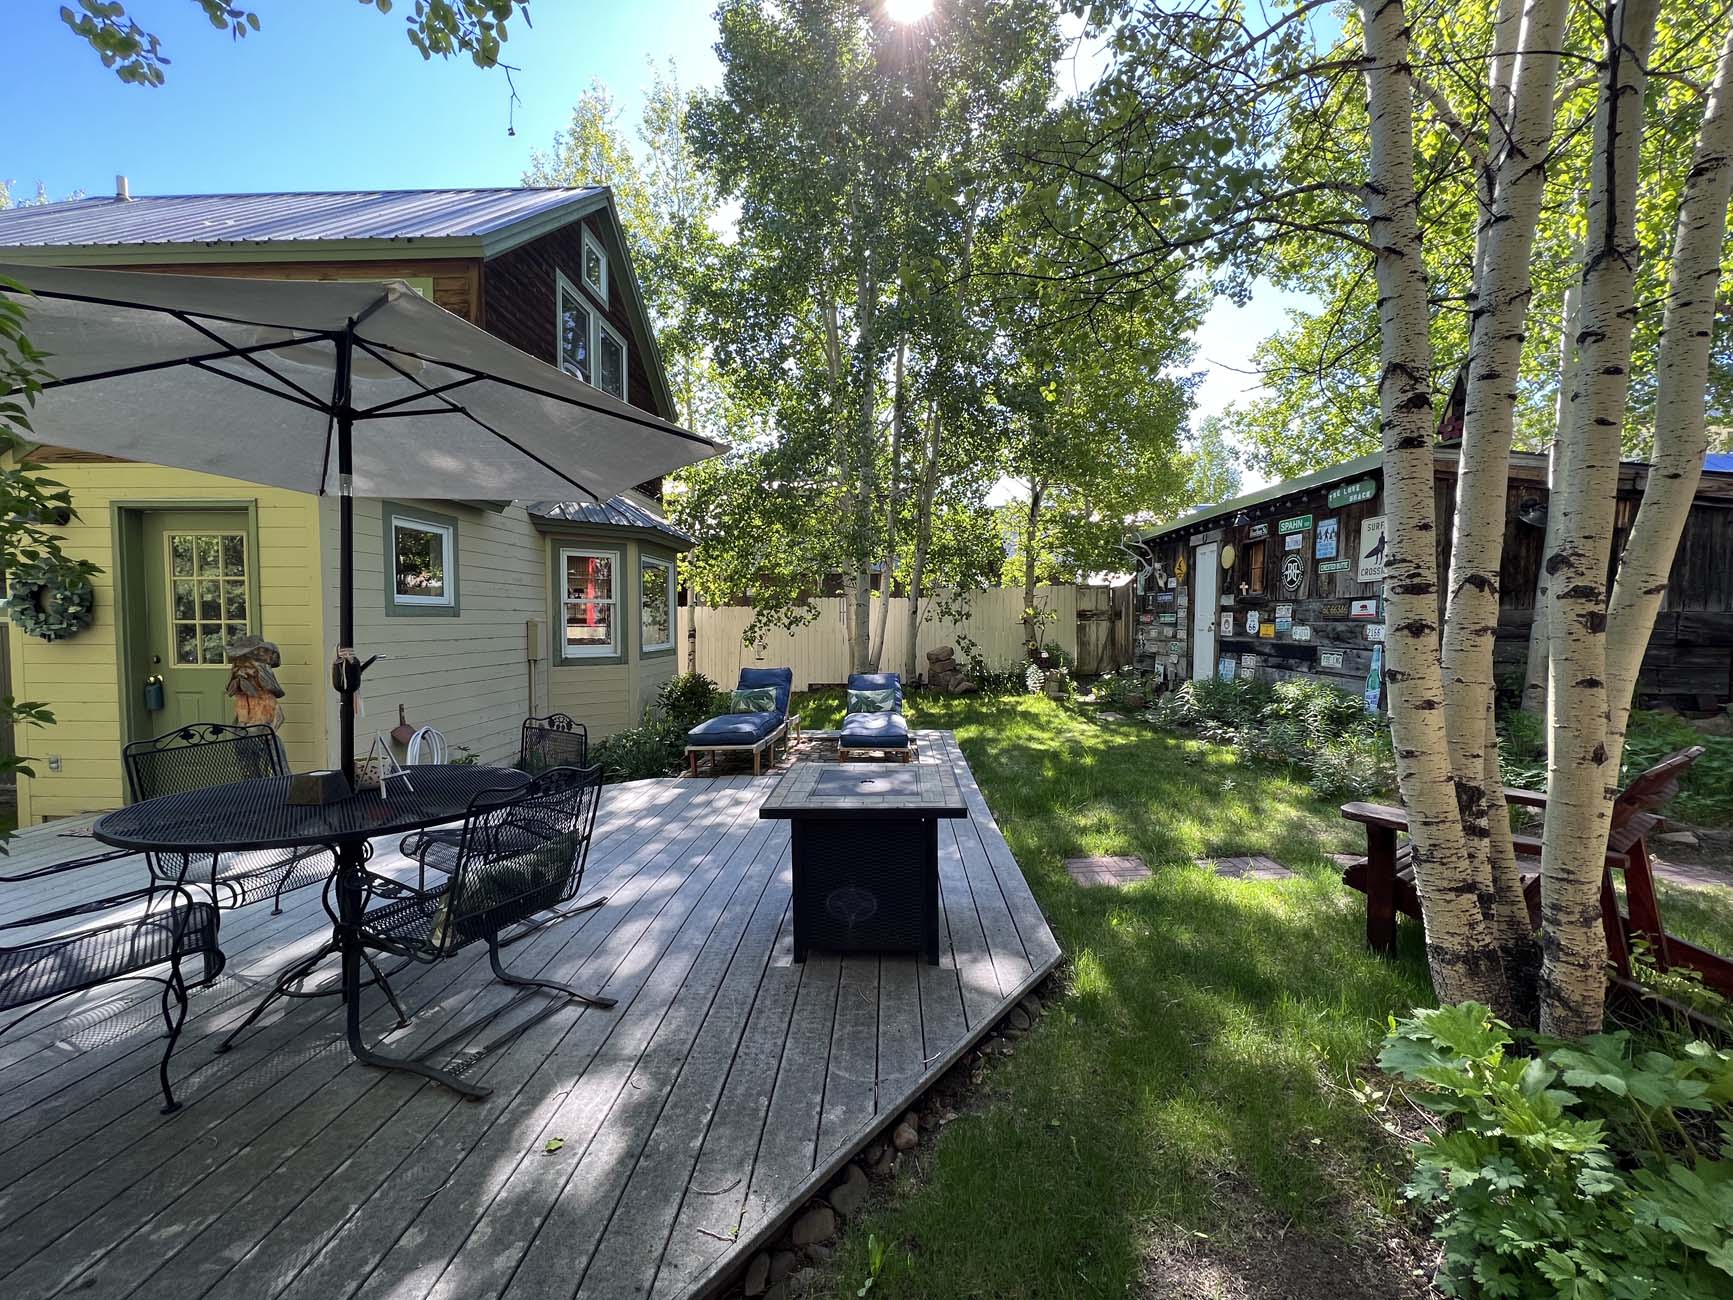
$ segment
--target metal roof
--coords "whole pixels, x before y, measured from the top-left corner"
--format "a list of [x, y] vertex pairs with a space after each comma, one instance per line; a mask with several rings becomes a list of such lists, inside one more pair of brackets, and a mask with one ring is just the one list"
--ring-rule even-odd
[[602, 504], [574, 502], [534, 502], [527, 507], [530, 516], [548, 521], [593, 526], [631, 528], [661, 533], [684, 548], [690, 548], [694, 543], [691, 537], [673, 525], [657, 511], [641, 501], [622, 494]]
[[478, 239], [576, 204], [589, 204], [607, 193], [603, 186], [578, 188], [526, 188], [138, 196], [126, 200], [106, 196], [0, 209], [0, 246], [66, 247], [380, 239], [417, 240]]

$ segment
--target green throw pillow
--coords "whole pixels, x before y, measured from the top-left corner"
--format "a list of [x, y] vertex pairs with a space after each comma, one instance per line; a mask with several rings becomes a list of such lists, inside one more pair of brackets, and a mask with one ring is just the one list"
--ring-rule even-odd
[[848, 690], [847, 714], [887, 712], [895, 710], [897, 693], [894, 687], [870, 690], [860, 690], [852, 689]]
[[776, 711], [777, 695], [775, 687], [738, 688], [732, 692], [731, 710], [736, 713], [772, 713]]

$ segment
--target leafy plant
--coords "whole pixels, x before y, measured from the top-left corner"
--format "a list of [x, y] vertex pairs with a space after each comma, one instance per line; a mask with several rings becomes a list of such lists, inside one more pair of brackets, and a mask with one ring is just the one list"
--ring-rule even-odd
[[1435, 1234], [1445, 1250], [1438, 1284], [1447, 1294], [1468, 1297], [1568, 1297], [1572, 1300], [1634, 1300], [1725, 1296], [1733, 1286], [1733, 1054], [1696, 1041], [1677, 1054], [1639, 1048], [1627, 1033], [1602, 1034], [1571, 1043], [1536, 1039], [1536, 1054], [1522, 1055], [1509, 1028], [1477, 1003], [1423, 1010], [1393, 1025], [1379, 1059], [1383, 1069], [1421, 1086], [1414, 1099], [1446, 1120], [1444, 1128], [1416, 1144], [1414, 1176], [1404, 1192], [1438, 1214]]
[[643, 726], [618, 731], [591, 746], [591, 761], [603, 767], [605, 780], [612, 782], [637, 780], [668, 775], [677, 769], [682, 757], [684, 736], [689, 728], [677, 725], [668, 719], [647, 720]]
[[658, 690], [656, 704], [662, 717], [679, 724], [686, 730], [707, 718], [727, 712], [728, 696], [714, 681], [703, 674], [694, 672], [677, 675], [665, 682]]
[[867, 1244], [867, 1259], [868, 1275], [856, 1292], [857, 1297], [865, 1297], [871, 1292], [884, 1268], [888, 1253], [888, 1244], [875, 1234], [869, 1234]]

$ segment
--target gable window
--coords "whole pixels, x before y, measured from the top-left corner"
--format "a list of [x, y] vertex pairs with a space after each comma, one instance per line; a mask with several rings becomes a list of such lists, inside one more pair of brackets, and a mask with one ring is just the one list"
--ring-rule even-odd
[[563, 627], [562, 656], [568, 658], [604, 657], [619, 655], [620, 649], [617, 627], [615, 582], [619, 558], [614, 552], [569, 548], [560, 550]]
[[598, 316], [595, 353], [596, 369], [595, 386], [623, 400], [626, 395], [626, 346], [623, 340], [604, 322]]
[[645, 556], [640, 561], [641, 650], [647, 652], [673, 649], [676, 623], [674, 565], [669, 561]]
[[388, 504], [384, 506], [387, 614], [458, 614], [458, 522], [449, 516]]
[[579, 292], [562, 274], [557, 277], [559, 367], [586, 382], [591, 381], [591, 335], [593, 327], [593, 314]]
[[590, 231], [584, 229], [581, 240], [581, 274], [586, 285], [604, 305], [608, 302], [608, 259], [599, 242]]

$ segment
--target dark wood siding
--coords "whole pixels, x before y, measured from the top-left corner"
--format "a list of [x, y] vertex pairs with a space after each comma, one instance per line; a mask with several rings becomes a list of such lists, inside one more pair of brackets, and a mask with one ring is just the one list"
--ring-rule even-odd
[[574, 285], [584, 289], [580, 275], [581, 229], [588, 229], [602, 244], [610, 258], [609, 301], [601, 315], [628, 344], [627, 398], [633, 405], [660, 415], [647, 368], [644, 345], [626, 308], [621, 286], [624, 254], [607, 238], [600, 215], [592, 215], [490, 259], [483, 267], [483, 324], [490, 332], [539, 359], [557, 365], [556, 274], [563, 274]]
[[122, 269], [182, 275], [217, 275], [248, 278], [326, 280], [432, 279], [433, 301], [443, 308], [478, 324], [480, 265], [479, 259], [428, 258], [393, 260], [346, 260], [287, 262], [186, 263], [129, 266]]

